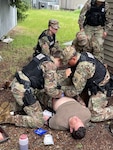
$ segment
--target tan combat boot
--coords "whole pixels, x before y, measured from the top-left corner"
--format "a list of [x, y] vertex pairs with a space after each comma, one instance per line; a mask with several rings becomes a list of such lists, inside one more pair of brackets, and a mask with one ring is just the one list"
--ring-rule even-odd
[[11, 107], [9, 102], [5, 101], [4, 103], [3, 101], [0, 107], [0, 124], [8, 123], [12, 123], [11, 124], [15, 121], [13, 121], [13, 116], [10, 115]]

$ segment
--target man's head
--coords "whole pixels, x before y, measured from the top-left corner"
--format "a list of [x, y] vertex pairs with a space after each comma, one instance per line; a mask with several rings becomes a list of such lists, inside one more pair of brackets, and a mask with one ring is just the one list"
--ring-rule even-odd
[[88, 38], [84, 31], [81, 31], [77, 33], [76, 36], [77, 41], [78, 45], [83, 46], [85, 46], [87, 44], [88, 40]]
[[48, 26], [53, 28], [54, 29], [58, 30], [59, 28], [59, 22], [57, 20], [53, 19], [51, 19], [50, 21], [49, 19]]
[[65, 65], [69, 64], [70, 66], [70, 60], [71, 62], [72, 58], [76, 57], [77, 51], [76, 53], [76, 49], [72, 46], [67, 46], [67, 48], [66, 46], [64, 50], [62, 50], [62, 54], [61, 57], [63, 65]]
[[62, 63], [61, 56], [62, 53], [61, 50], [57, 50], [57, 51], [51, 53], [51, 56], [55, 57], [54, 58], [54, 62], [56, 66], [56, 67], [60, 67]]
[[69, 121], [70, 131], [71, 133], [73, 138], [76, 139], [81, 139], [85, 136], [86, 132], [86, 128], [85, 128], [83, 123], [78, 117], [74, 116], [70, 118]]
[[84, 127], [79, 127], [77, 131], [73, 130], [72, 135], [73, 138], [76, 139], [80, 139], [84, 138], [84, 137], [86, 133], [86, 128]]

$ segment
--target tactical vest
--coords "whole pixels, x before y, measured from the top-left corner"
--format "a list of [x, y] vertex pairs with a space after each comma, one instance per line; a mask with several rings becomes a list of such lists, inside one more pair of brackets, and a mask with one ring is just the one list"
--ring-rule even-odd
[[100, 26], [98, 25], [104, 26], [105, 24], [106, 19], [105, 14], [106, 14], [105, 9], [105, 3], [104, 3], [101, 5], [97, 7], [96, 3], [91, 3], [91, 8], [87, 11], [85, 15], [86, 19], [85, 18], [84, 27], [85, 25], [96, 26]]
[[44, 81], [43, 72], [41, 68], [40, 69], [41, 64], [45, 61], [51, 61], [49, 57], [46, 55], [39, 53], [41, 54], [39, 54], [33, 58], [33, 60], [27, 65], [23, 67], [22, 72], [28, 77], [31, 82], [31, 87], [41, 89], [45, 88], [44, 87]]
[[[54, 34], [51, 36], [47, 35], [46, 31], [47, 33], [47, 30], [46, 30], [44, 31], [43, 31], [41, 35], [40, 35], [38, 39], [40, 40], [42, 37], [46, 36], [48, 39], [50, 45], [49, 46], [50, 49], [54, 46], [55, 42], [55, 34]], [[36, 48], [41, 54], [42, 50], [40, 46], [38, 41], [37, 48]]]
[[71, 68], [72, 72], [71, 78], [72, 77], [73, 79], [74, 73], [75, 72], [77, 65], [78, 67], [78, 64], [84, 61], [90, 62], [94, 64], [95, 66], [95, 72], [92, 78], [88, 79], [86, 84], [87, 88], [90, 88], [95, 85], [92, 83], [95, 82], [97, 84], [99, 84], [104, 78], [106, 74], [106, 68], [105, 67], [98, 59], [94, 58], [94, 57], [91, 53], [85, 52], [87, 53], [83, 52], [82, 52], [79, 60], [75, 66]]

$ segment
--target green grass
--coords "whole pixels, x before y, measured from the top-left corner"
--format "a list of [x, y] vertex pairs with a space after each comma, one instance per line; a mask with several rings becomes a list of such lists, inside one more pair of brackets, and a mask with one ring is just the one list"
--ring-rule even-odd
[[[26, 35], [26, 37], [28, 41], [28, 46], [29, 44], [29, 43], [33, 45], [37, 42], [37, 38], [44, 29], [47, 29], [48, 21], [48, 20], [53, 18], [58, 20], [60, 24], [60, 28], [57, 34], [57, 38], [61, 44], [68, 41], [72, 40], [75, 36], [75, 33], [79, 30], [77, 21], [78, 19], [79, 11], [63, 11], [65, 10], [58, 11], [39, 9], [41, 10], [29, 10], [28, 12], [28, 16], [24, 22], [18, 23], [18, 26], [24, 27], [25, 31], [26, 29], [26, 34], [24, 35], [24, 39]], [[30, 43], [30, 39], [32, 40]], [[25, 40], [26, 46], [27, 44]]]
[[[9, 33], [10, 37], [14, 39], [15, 40], [11, 43], [7, 45], [7, 44], [3, 47], [0, 50], [0, 54], [3, 58], [3, 63], [4, 63], [8, 66], [3, 68], [2, 70], [2, 74], [1, 76], [8, 78], [17, 70], [18, 70], [22, 67], [24, 63], [28, 61], [28, 57], [32, 56], [33, 51], [33, 47], [36, 45], [38, 36], [40, 35], [43, 30], [47, 29], [48, 25], [48, 20], [53, 18], [58, 20], [60, 25], [60, 28], [57, 34], [57, 39], [59, 42], [62, 47], [62, 45], [65, 41], [66, 42], [73, 40], [77, 31], [79, 30], [78, 23], [79, 9], [78, 11], [74, 11], [54, 10], [49, 10], [41, 9], [39, 10], [30, 10], [27, 12], [28, 16], [23, 22], [18, 22], [18, 25], [10, 32]], [[10, 74], [10, 76], [5, 75], [7, 74]], [[2, 64], [3, 65], [1, 62], [0, 65]]]

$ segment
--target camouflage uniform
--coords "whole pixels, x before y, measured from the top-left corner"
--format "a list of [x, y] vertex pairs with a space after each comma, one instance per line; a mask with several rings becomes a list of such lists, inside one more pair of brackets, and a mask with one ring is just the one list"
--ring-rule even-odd
[[39, 52], [49, 55], [53, 52], [57, 50], [58, 49], [60, 49], [58, 41], [56, 41], [56, 34], [52, 33], [49, 32], [51, 32], [49, 28], [51, 27], [57, 30], [59, 29], [59, 22], [56, 20], [49, 20], [48, 27], [48, 29], [43, 31], [38, 38], [38, 42], [35, 48], [34, 49], [35, 51], [34, 56], [36, 56], [38, 52]]
[[[106, 1], [105, 4], [105, 20], [106, 18], [105, 24], [104, 26], [98, 25], [99, 26], [95, 26], [87, 25], [89, 24], [84, 25], [85, 20], [85, 16], [88, 10], [90, 9], [91, 5], [91, 0], [88, 0], [85, 4], [80, 13], [79, 19], [78, 21], [80, 29], [84, 29], [85, 33], [89, 36], [89, 39], [93, 34], [95, 37], [95, 39], [96, 37], [100, 45], [101, 52], [101, 56], [104, 61], [103, 43], [104, 41], [103, 34], [104, 32], [108, 33], [108, 30], [112, 27], [112, 23], [110, 17], [111, 19], [110, 15], [111, 15], [109, 7], [109, 5]], [[106, 0], [101, 0], [99, 1], [103, 2]]]
[[[52, 95], [46, 93], [48, 92], [44, 89], [42, 90], [35, 90], [35, 95], [39, 101], [44, 111], [44, 109], [49, 109], [53, 110], [53, 106], [52, 101], [53, 97], [55, 97], [56, 93], [55, 94], [55, 90], [50, 92], [52, 92]], [[57, 70], [57, 76], [55, 77], [57, 80], [57, 88], [61, 89], [60, 88], [61, 85], [65, 85], [65, 80], [67, 79], [66, 72], [65, 70]], [[52, 82], [53, 78], [52, 79], [52, 80], [50, 81], [52, 81], [51, 86], [51, 87], [54, 86], [53, 80]], [[64, 90], [61, 90], [62, 92], [61, 98], [62, 97], [64, 92], [62, 91]], [[47, 85], [49, 86], [50, 83], [48, 81]], [[57, 90], [56, 91], [57, 93]]]
[[[66, 92], [64, 92], [66, 96], [70, 97], [74, 97], [75, 95], [79, 95], [83, 90], [88, 83], [90, 83], [91, 82], [87, 82], [94, 77], [95, 74], [96, 76], [95, 71], [97, 74], [97, 79], [101, 78], [102, 75], [100, 75], [100, 78], [98, 73], [95, 68], [99, 66], [95, 66], [92, 62], [84, 60], [79, 62], [80, 58], [82, 54], [78, 53], [77, 54], [75, 49], [71, 47], [68, 47], [64, 50], [63, 55], [63, 64], [68, 63], [68, 62], [74, 55], [77, 59], [77, 61], [75, 65], [77, 64], [75, 72], [73, 72], [73, 75], [71, 81], [72, 81], [70, 86], [63, 86], [62, 89]], [[92, 116], [91, 120], [95, 122], [104, 121], [104, 120], [113, 119], [113, 106], [106, 107], [108, 102], [107, 100], [106, 93], [106, 89], [103, 94], [101, 91], [96, 91], [98, 92], [94, 95], [91, 94], [88, 105], [88, 107], [90, 110], [92, 114]], [[99, 82], [99, 86], [103, 86], [107, 84], [105, 83], [108, 83], [110, 79], [110, 75], [106, 68], [104, 67], [102, 63], [100, 63], [104, 68], [106, 71], [105, 75], [103, 75], [103, 80]], [[87, 53], [89, 57], [94, 59], [93, 55], [91, 53]], [[100, 68], [100, 72], [102, 71]], [[97, 62], [99, 62], [98, 60]]]
[[113, 119], [113, 106], [106, 106], [108, 105], [108, 101], [106, 96], [107, 95], [101, 92], [99, 92], [95, 95], [93, 95], [90, 97], [88, 107], [92, 114], [91, 121], [94, 122], [99, 122], [111, 119]]
[[90, 52], [91, 53], [98, 59], [102, 62], [101, 53], [99, 43], [95, 37], [93, 36], [89, 39], [86, 35], [84, 31], [81, 31], [76, 34], [76, 38], [73, 40], [72, 44], [76, 49], [76, 51], [81, 53], [82, 52]]
[[[35, 127], [39, 127], [43, 125], [44, 123], [43, 118], [42, 109], [40, 105], [39, 101], [37, 101], [33, 104], [28, 106], [23, 107], [24, 105], [23, 99], [25, 91], [24, 85], [19, 83], [16, 78], [12, 81], [11, 86], [11, 90], [16, 101], [16, 104], [18, 104], [20, 110], [22, 107], [25, 112], [26, 112], [27, 116], [21, 115], [17, 115], [12, 118], [14, 118], [12, 122], [13, 123], [18, 126], [31, 127], [31, 128]], [[57, 88], [57, 76], [56, 69], [57, 69], [54, 63], [54, 59], [52, 56], [51, 59], [53, 61], [47, 61], [42, 63], [41, 66], [40, 66], [43, 71], [44, 81], [45, 79], [44, 89], [39, 91], [44, 91], [43, 92], [43, 93], [45, 92], [48, 97], [59, 98], [60, 98], [63, 92], [62, 90], [58, 89]], [[21, 79], [28, 81], [29, 81], [29, 79], [26, 75], [21, 72], [23, 71], [19, 71], [18, 73]], [[35, 94], [36, 90], [31, 87], [32, 93]], [[15, 108], [13, 104], [13, 110], [16, 111], [17, 109], [17, 108], [15, 104]], [[38, 100], [42, 101], [38, 98], [40, 98], [37, 93]], [[43, 98], [43, 94], [41, 97]], [[51, 100], [50, 103], [52, 104]], [[46, 104], [48, 102], [47, 100]], [[42, 92], [38, 92], [40, 93]]]
[[[35, 51], [34, 56], [39, 52], [49, 55], [54, 55], [52, 54], [58, 50], [61, 50], [61, 46], [60, 48], [58, 41], [56, 39], [56, 34], [50, 32], [53, 32], [49, 30], [52, 30], [50, 29], [51, 27], [58, 30], [59, 28], [59, 22], [57, 20], [51, 19], [50, 21], [49, 19], [48, 25], [48, 29], [43, 31], [39, 37], [38, 40], [37, 46], [35, 47]], [[59, 69], [61, 70], [57, 70], [58, 80], [60, 81], [64, 78], [65, 74], [65, 70], [63, 69], [64, 70]], [[41, 92], [39, 91], [35, 92], [37, 93], [36, 96]], [[47, 100], [45, 100], [47, 103], [48, 97], [47, 95]], [[42, 99], [43, 96], [41, 96], [40, 100], [41, 99]], [[45, 98], [45, 92], [43, 93], [44, 95]], [[42, 92], [40, 93], [42, 94]], [[51, 99], [50, 97], [49, 99]], [[39, 98], [39, 95], [38, 96]]]
[[[25, 90], [24, 85], [19, 83], [15, 77], [11, 84], [11, 90], [16, 101], [15, 100], [15, 105], [13, 102], [12, 106], [13, 104], [12, 108], [14, 112], [19, 111], [23, 109], [27, 115], [15, 115], [10, 123], [14, 123], [17, 126], [29, 127], [33, 128], [34, 127], [42, 126], [44, 122], [42, 116], [43, 118], [42, 110], [38, 101], [32, 105], [27, 106], [23, 107], [24, 103], [23, 100]], [[19, 76], [23, 79], [29, 81], [29, 80], [20, 70], [19, 72]]]

